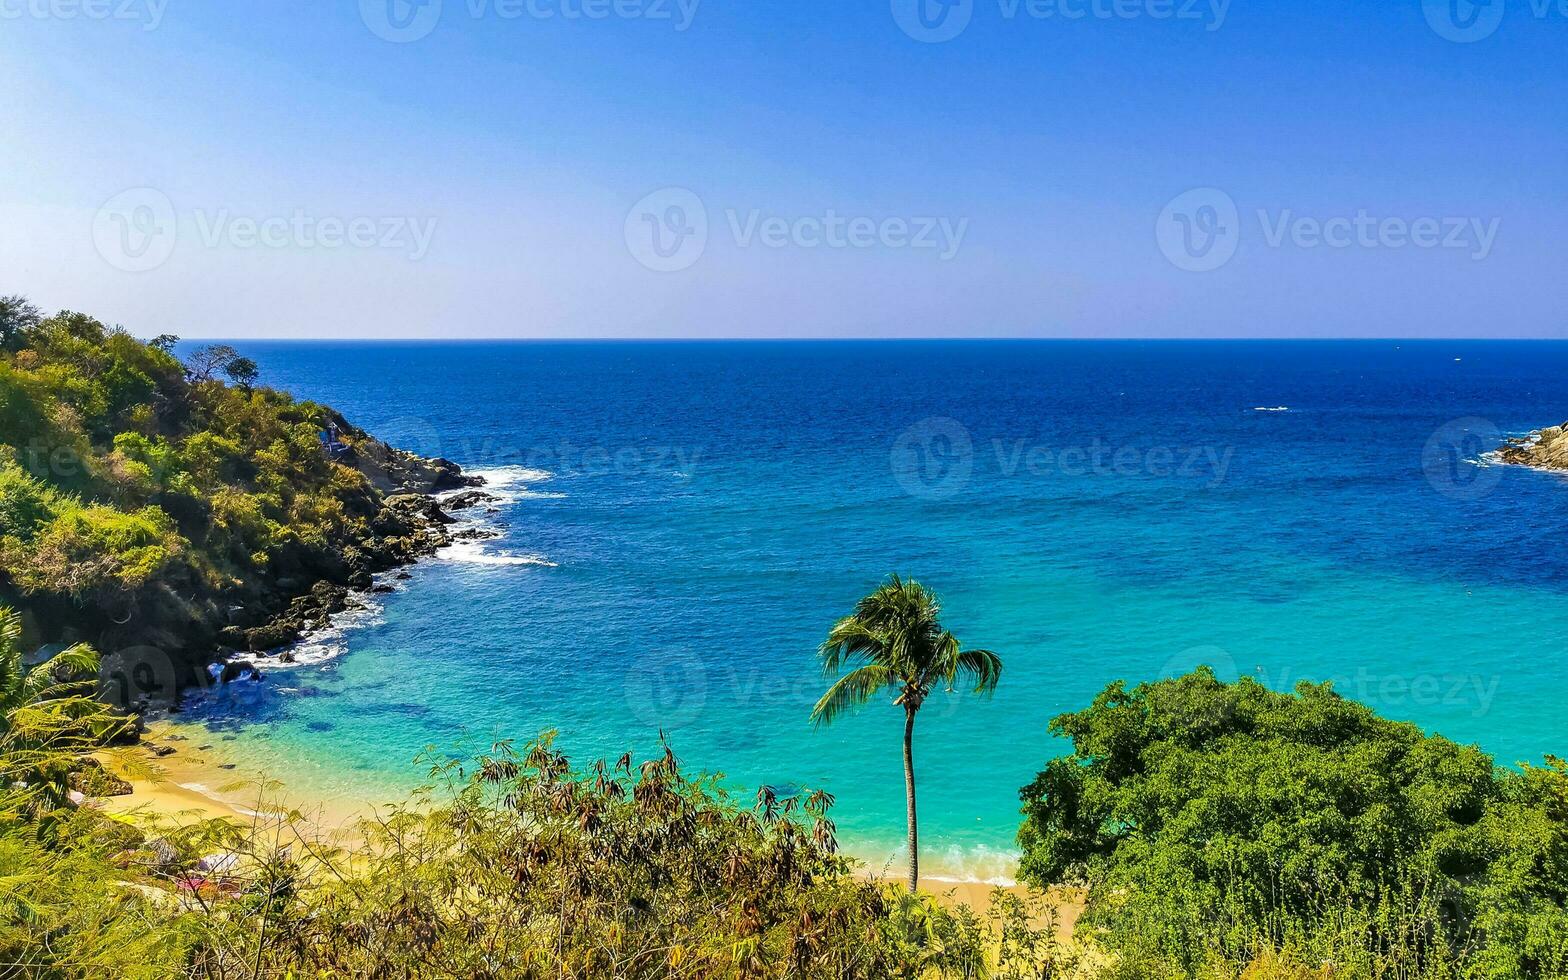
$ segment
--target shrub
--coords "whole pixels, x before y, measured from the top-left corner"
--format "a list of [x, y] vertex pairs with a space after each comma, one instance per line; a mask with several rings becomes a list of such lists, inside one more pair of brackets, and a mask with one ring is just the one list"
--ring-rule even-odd
[[1301, 684], [1292, 695], [1270, 691], [1250, 679], [1223, 685], [1206, 668], [1184, 678], [1127, 688], [1112, 684], [1087, 710], [1055, 718], [1052, 730], [1072, 740], [1074, 752], [1051, 762], [1022, 793], [1026, 820], [1020, 832], [1023, 876], [1037, 885], [1072, 878], [1091, 887], [1085, 923], [1101, 930], [1129, 962], [1163, 964], [1180, 975], [1197, 975], [1212, 952], [1236, 964], [1279, 952], [1357, 975], [1454, 976], [1480, 969], [1487, 976], [1568, 976], [1562, 934], [1568, 808], [1563, 807], [1561, 765], [1519, 773], [1498, 769], [1482, 751], [1425, 735], [1412, 725], [1382, 719], [1365, 706], [1340, 698], [1326, 685]]

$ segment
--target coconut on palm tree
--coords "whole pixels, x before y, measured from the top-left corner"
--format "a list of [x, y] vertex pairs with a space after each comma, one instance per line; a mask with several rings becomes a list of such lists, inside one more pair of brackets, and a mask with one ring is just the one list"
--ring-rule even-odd
[[997, 687], [1002, 667], [999, 655], [984, 649], [967, 650], [939, 623], [940, 602], [935, 593], [918, 582], [893, 575], [886, 584], [858, 602], [853, 613], [835, 624], [819, 651], [826, 676], [839, 678], [815, 705], [811, 717], [816, 725], [828, 724], [844, 711], [867, 703], [882, 690], [894, 694], [893, 703], [902, 707], [905, 715], [903, 751], [906, 780], [909, 860], [908, 887], [913, 893], [918, 883], [918, 829], [913, 752], [913, 731], [916, 714], [934, 690], [954, 691], [956, 684], [973, 682], [973, 693], [989, 694]]

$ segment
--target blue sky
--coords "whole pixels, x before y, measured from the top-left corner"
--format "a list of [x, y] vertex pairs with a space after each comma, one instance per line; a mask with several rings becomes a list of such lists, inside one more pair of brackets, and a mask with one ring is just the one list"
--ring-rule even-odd
[[231, 337], [381, 337], [1568, 336], [1563, 250], [1568, 224], [1568, 11], [1544, 0], [1360, 0], [960, 0], [773, 3], [760, 0], [453, 0], [417, 9], [400, 0], [274, 0], [258, 5], [183, 0], [1, 0], [0, 292], [28, 292], [41, 306], [81, 308], [138, 332]]

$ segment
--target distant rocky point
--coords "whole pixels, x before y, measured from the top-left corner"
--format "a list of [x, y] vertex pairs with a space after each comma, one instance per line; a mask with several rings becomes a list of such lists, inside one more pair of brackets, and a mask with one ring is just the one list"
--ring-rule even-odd
[[1568, 471], [1568, 422], [1562, 425], [1545, 428], [1518, 439], [1511, 439], [1497, 451], [1498, 460], [1505, 463], [1553, 470]]

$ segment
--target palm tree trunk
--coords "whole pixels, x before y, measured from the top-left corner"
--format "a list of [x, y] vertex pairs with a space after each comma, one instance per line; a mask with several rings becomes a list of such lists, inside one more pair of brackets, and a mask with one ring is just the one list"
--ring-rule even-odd
[[906, 704], [906, 721], [904, 735], [904, 763], [906, 780], [909, 863], [908, 876], [908, 888], [911, 894], [916, 892], [918, 884], [919, 864], [916, 793], [913, 754], [913, 730], [916, 710]]

